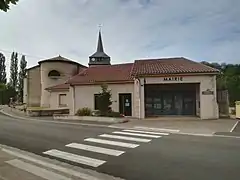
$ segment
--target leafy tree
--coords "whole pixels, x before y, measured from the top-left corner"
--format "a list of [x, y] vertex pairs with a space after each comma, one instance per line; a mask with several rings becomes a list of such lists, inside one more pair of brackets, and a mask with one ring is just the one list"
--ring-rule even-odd
[[6, 68], [5, 61], [5, 57], [1, 52], [0, 55], [0, 83], [6, 84], [7, 80], [6, 75]]
[[18, 83], [19, 81], [19, 87], [18, 85], [19, 91], [19, 99], [21, 103], [23, 100], [23, 93], [24, 79], [26, 76], [26, 70], [27, 62], [24, 55], [21, 57], [20, 65], [20, 69], [18, 79], [19, 77]]
[[4, 83], [0, 83], [0, 104], [5, 104], [4, 99], [6, 93], [7, 87]]
[[108, 90], [108, 86], [106, 84], [102, 84], [101, 87], [101, 92], [99, 94], [98, 99], [100, 104], [99, 109], [101, 113], [102, 115], [103, 113], [103, 115], [108, 113], [111, 109], [110, 105], [111, 106], [112, 105], [111, 96], [112, 98], [111, 90]]
[[[14, 98], [15, 94], [16, 94], [15, 89], [10, 86], [10, 84], [6, 84], [0, 83], [0, 104], [8, 104], [10, 100], [10, 98]], [[14, 101], [16, 100], [14, 99], [13, 99]]]
[[10, 4], [15, 4], [16, 6], [16, 3], [20, 0], [0, 0], [0, 10], [7, 12], [9, 10], [10, 6]]
[[225, 90], [227, 89], [229, 94], [229, 98], [230, 106], [234, 106], [235, 105], [235, 101], [240, 100], [240, 64], [229, 64], [223, 63], [221, 64], [215, 63], [201, 62], [204, 64], [220, 70], [222, 72], [218, 75], [217, 76], [217, 88], [220, 90]]
[[18, 83], [18, 54], [14, 52], [13, 52], [11, 56], [10, 72], [10, 84], [9, 84], [15, 91], [16, 93], [18, 89], [18, 87], [17, 89]]

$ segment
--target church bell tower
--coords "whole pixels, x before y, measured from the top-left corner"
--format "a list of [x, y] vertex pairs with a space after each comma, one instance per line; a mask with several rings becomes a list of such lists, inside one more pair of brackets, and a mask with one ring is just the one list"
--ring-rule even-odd
[[94, 54], [89, 57], [89, 61], [88, 65], [90, 66], [93, 65], [111, 65], [110, 61], [111, 61], [110, 55], [109, 57], [104, 51], [103, 44], [102, 40], [101, 31], [99, 31], [98, 42], [97, 46], [97, 50]]

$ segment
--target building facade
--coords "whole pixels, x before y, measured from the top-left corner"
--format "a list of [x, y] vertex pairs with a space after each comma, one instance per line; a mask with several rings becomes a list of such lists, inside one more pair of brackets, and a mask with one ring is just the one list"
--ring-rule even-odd
[[[75, 114], [79, 108], [89, 107], [93, 110], [97, 110], [100, 105], [97, 101], [97, 97], [101, 89], [101, 84], [107, 84], [112, 94], [112, 110], [123, 114], [141, 119], [148, 117], [171, 116], [198, 116], [202, 119], [217, 119], [219, 115], [216, 93], [216, 76], [219, 72], [218, 70], [182, 57], [172, 58], [150, 59], [136, 60], [132, 63], [118, 64], [111, 65], [111, 58], [104, 51], [101, 34], [99, 31], [97, 51], [89, 57], [89, 68], [77, 63], [55, 60], [57, 61], [40, 61], [38, 66], [28, 70], [28, 87], [31, 80], [35, 82], [35, 87], [30, 86], [27, 93], [28, 105], [34, 104], [55, 109], [63, 107], [69, 108], [71, 116]], [[39, 78], [39, 81], [33, 80], [35, 76]], [[37, 91], [33, 90], [37, 87]]]

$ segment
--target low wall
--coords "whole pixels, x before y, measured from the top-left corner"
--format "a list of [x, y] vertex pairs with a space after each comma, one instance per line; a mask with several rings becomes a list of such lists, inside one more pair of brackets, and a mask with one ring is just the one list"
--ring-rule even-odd
[[114, 123], [121, 123], [126, 122], [129, 120], [125, 118], [120, 118], [108, 117], [104, 117], [88, 116], [74, 116], [66, 114], [65, 115], [63, 114], [54, 114], [53, 117], [53, 119], [58, 120], [70, 120], [87, 121], [103, 122]]

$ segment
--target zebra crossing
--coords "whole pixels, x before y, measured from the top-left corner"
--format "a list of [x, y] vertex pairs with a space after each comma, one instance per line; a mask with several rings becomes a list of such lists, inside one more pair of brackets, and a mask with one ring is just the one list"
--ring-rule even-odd
[[82, 143], [72, 142], [65, 145], [66, 148], [99, 154], [106, 156], [104, 159], [100, 159], [86, 156], [56, 149], [51, 149], [47, 151], [43, 152], [43, 154], [72, 162], [85, 165], [96, 168], [102, 165], [107, 162], [108, 156], [117, 157], [122, 155], [127, 152], [127, 150], [136, 148], [145, 143], [148, 143], [153, 140], [169, 135], [169, 133], [145, 131], [139, 130], [126, 129], [119, 131], [115, 131], [111, 133], [106, 133], [98, 135], [98, 137], [89, 137], [84, 139]]

